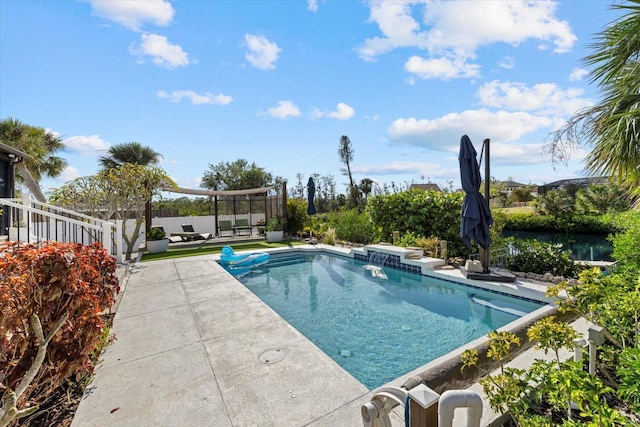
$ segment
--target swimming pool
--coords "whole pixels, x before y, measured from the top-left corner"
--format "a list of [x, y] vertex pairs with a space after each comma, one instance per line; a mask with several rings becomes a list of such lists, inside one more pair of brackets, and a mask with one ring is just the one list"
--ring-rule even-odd
[[269, 263], [237, 278], [244, 285], [348, 372], [370, 389], [378, 387], [514, 320], [541, 307], [544, 303], [517, 299], [436, 278], [385, 268], [382, 275], [374, 274], [374, 270], [362, 268], [368, 263], [326, 252], [305, 253], [294, 252], [285, 254], [272, 255]]

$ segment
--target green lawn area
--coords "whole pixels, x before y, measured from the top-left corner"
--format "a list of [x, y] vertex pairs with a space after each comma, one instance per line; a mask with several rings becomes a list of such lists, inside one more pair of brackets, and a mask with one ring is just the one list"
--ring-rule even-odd
[[203, 245], [195, 247], [178, 248], [170, 248], [165, 252], [150, 254], [152, 253], [144, 253], [141, 257], [141, 262], [156, 260], [194, 256], [220, 253], [223, 246], [228, 245], [232, 247], [234, 251], [261, 250], [270, 248], [289, 247], [297, 246], [305, 244], [307, 242], [296, 240], [283, 240], [285, 241], [274, 243], [261, 242], [235, 243], [228, 243], [216, 245]]
[[509, 214], [534, 214], [535, 212], [535, 208], [531, 206], [526, 206], [524, 207], [518, 207], [500, 208], [498, 208], [504, 212], [504, 213]]

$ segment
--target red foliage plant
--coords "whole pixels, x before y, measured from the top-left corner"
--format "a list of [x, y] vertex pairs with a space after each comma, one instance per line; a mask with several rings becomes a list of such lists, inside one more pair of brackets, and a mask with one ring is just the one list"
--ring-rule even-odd
[[45, 335], [65, 312], [69, 313], [68, 319], [49, 344], [45, 361], [37, 376], [23, 397], [33, 403], [42, 402], [57, 387], [72, 375], [92, 374], [94, 366], [90, 356], [100, 342], [104, 326], [100, 313], [112, 306], [120, 289], [116, 272], [116, 262], [98, 242], [87, 246], [73, 243], [48, 242], [41, 245], [15, 244], [9, 246], [0, 252], [0, 395], [6, 392], [7, 388], [14, 389], [33, 362], [37, 349], [37, 341], [29, 320], [33, 314], [39, 315]]

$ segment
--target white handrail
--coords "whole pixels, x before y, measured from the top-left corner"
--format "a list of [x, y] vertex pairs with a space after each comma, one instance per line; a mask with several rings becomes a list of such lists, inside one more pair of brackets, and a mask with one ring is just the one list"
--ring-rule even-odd
[[[118, 262], [122, 261], [122, 225], [118, 226], [118, 221], [115, 223], [89, 216], [60, 207], [37, 201], [31, 199], [29, 194], [25, 194], [22, 199], [10, 198], [0, 198], [0, 204], [7, 206], [22, 212], [23, 217], [29, 218], [31, 213], [48, 219], [50, 224], [53, 221], [65, 224], [64, 228], [70, 231], [70, 227], [78, 227], [88, 234], [92, 240], [96, 240], [97, 236], [101, 236], [100, 240], [104, 248], [113, 256], [115, 256]], [[39, 223], [41, 232], [44, 223]], [[28, 242], [31, 238], [28, 231], [27, 236]], [[47, 239], [52, 238], [48, 234]], [[90, 235], [95, 232], [95, 236]], [[63, 237], [64, 241], [68, 240]], [[62, 214], [71, 215], [66, 216]]]

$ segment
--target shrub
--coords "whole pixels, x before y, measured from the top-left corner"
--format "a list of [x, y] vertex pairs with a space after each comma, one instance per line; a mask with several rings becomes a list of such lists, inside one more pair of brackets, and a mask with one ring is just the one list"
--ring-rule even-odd
[[56, 321], [68, 313], [68, 317], [60, 330], [49, 342], [44, 363], [38, 375], [21, 398], [32, 403], [43, 402], [53, 390], [62, 384], [64, 380], [75, 374], [92, 374], [94, 367], [90, 355], [102, 340], [104, 323], [99, 314], [112, 305], [119, 290], [115, 260], [97, 243], [88, 246], [51, 242], [39, 247], [32, 245], [12, 245], [0, 253], [0, 358], [0, 395], [20, 382], [31, 365], [37, 352], [36, 338], [28, 323], [33, 314], [39, 317], [44, 331], [50, 331]]
[[562, 245], [539, 242], [535, 240], [527, 243], [518, 243], [512, 238], [504, 239], [511, 247], [511, 253], [504, 258], [504, 266], [510, 270], [521, 272], [529, 272], [541, 274], [550, 273], [556, 276], [561, 276], [574, 278], [583, 268], [571, 259], [568, 252], [562, 249]]
[[449, 254], [453, 256], [466, 254], [470, 251], [464, 244], [459, 236], [461, 211], [464, 194], [458, 192], [454, 193], [444, 193], [436, 191], [422, 191], [413, 189], [403, 192], [368, 198], [367, 209], [373, 222], [380, 230], [383, 238], [389, 240], [394, 230], [402, 233], [412, 232], [417, 236], [434, 236], [447, 241]]
[[368, 244], [376, 241], [377, 237], [376, 229], [367, 213], [360, 213], [355, 209], [338, 212], [330, 217], [330, 226], [336, 229], [336, 237], [341, 240], [355, 243]]
[[304, 230], [304, 227], [310, 223], [309, 215], [307, 213], [307, 202], [301, 199], [297, 199], [287, 198], [287, 231], [289, 235], [295, 235]]

